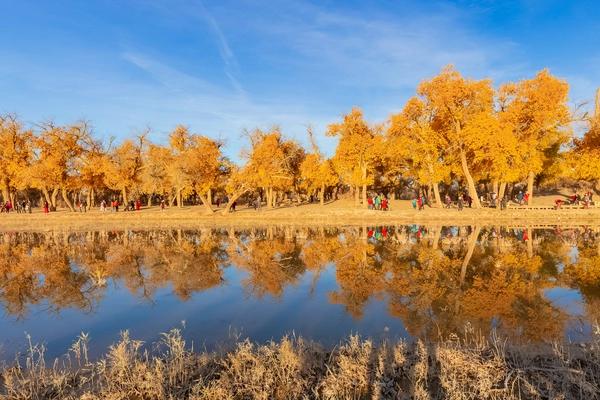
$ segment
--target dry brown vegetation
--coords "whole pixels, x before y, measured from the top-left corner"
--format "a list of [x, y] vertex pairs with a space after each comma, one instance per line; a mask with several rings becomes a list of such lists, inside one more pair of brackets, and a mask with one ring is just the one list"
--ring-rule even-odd
[[198, 353], [186, 344], [179, 330], [172, 330], [146, 351], [141, 341], [134, 340], [125, 331], [120, 341], [110, 347], [106, 355], [93, 362], [87, 358], [87, 337], [83, 335], [74, 343], [68, 355], [56, 360], [51, 366], [44, 364], [44, 347], [30, 346], [29, 353], [11, 366], [3, 368], [0, 383], [0, 398], [14, 399], [432, 399], [600, 399], [600, 342], [596, 339], [585, 345], [551, 345], [531, 347], [512, 347], [494, 336], [488, 340], [468, 334], [468, 339], [451, 338], [435, 344], [401, 341], [376, 343], [353, 336], [333, 349], [325, 349], [316, 343], [293, 337], [260, 345], [242, 340], [226, 350]]

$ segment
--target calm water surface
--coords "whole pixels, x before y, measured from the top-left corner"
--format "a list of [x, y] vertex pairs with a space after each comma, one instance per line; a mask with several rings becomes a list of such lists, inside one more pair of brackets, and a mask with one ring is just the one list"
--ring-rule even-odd
[[195, 347], [212, 348], [237, 336], [261, 342], [293, 333], [330, 345], [355, 332], [375, 339], [400, 337], [438, 339], [473, 331], [488, 335], [494, 330], [514, 342], [541, 342], [561, 339], [580, 341], [589, 338], [600, 314], [600, 235], [597, 228], [548, 229], [495, 227], [428, 227], [413, 225], [388, 227], [321, 228], [279, 227], [249, 230], [189, 230], [0, 233], [0, 359], [12, 359], [17, 351], [25, 350], [26, 334], [47, 346], [49, 358], [63, 354], [80, 331], [90, 334], [92, 354], [104, 351], [127, 328], [133, 337], [150, 343], [170, 328], [180, 328]]

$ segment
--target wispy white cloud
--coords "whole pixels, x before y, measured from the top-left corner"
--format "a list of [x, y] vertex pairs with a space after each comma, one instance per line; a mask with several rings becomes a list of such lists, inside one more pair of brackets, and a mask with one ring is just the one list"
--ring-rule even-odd
[[389, 87], [403, 88], [416, 85], [420, 80], [439, 71], [442, 66], [451, 63], [461, 68], [465, 73], [482, 76], [493, 74], [495, 78], [505, 79], [526, 67], [516, 59], [519, 47], [511, 41], [482, 37], [471, 31], [461, 22], [467, 18], [464, 11], [447, 6], [439, 13], [420, 13], [416, 11], [406, 15], [387, 16], [376, 12], [359, 15], [327, 11], [307, 2], [295, 2], [295, 7], [271, 21], [253, 20], [253, 27], [277, 38], [303, 57], [300, 61], [310, 66], [322, 67], [328, 78], [332, 75], [338, 76], [340, 83], [354, 86]]
[[[171, 116], [176, 115], [179, 122], [188, 124], [198, 132], [223, 138], [229, 143], [229, 156], [236, 157], [241, 147], [239, 139], [243, 129], [257, 127], [267, 129], [274, 125], [282, 125], [290, 129], [290, 134], [301, 141], [305, 141], [304, 126], [314, 120], [320, 127], [324, 125], [323, 116], [318, 113], [311, 114], [306, 108], [297, 105], [293, 107], [274, 100], [264, 99], [252, 101], [246, 96], [239, 96], [236, 90], [208, 83], [204, 80], [183, 72], [141, 53], [126, 52], [121, 55], [124, 60], [141, 69], [151, 78], [149, 83], [138, 83], [133, 87], [121, 87], [121, 91], [127, 93], [135, 93], [136, 101], [136, 108], [154, 110], [152, 117], [172, 121], [171, 126], [178, 122]], [[167, 131], [163, 130], [161, 135], [166, 136]]]
[[170, 90], [185, 92], [202, 90], [203, 91], [216, 91], [216, 86], [207, 81], [195, 76], [190, 75], [177, 70], [140, 53], [127, 51], [120, 54], [123, 59], [149, 74], [153, 78]]
[[218, 22], [205, 6], [202, 0], [198, 0], [198, 4], [202, 15], [206, 21], [217, 40], [220, 55], [224, 65], [224, 72], [232, 85], [240, 95], [247, 95], [237, 77], [239, 70], [239, 66], [235, 54], [231, 49], [227, 40]]

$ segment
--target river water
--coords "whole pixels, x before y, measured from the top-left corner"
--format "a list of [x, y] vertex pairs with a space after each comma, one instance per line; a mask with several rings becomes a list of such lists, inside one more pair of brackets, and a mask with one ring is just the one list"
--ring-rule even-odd
[[92, 355], [100, 354], [127, 329], [134, 338], [150, 343], [170, 329], [179, 328], [196, 349], [214, 349], [244, 337], [261, 343], [291, 333], [332, 346], [353, 333], [378, 340], [400, 338], [438, 340], [468, 335], [499, 335], [512, 342], [586, 341], [595, 330], [600, 311], [600, 230], [587, 227], [564, 227], [409, 226], [313, 227], [286, 226], [251, 229], [231, 229], [69, 232], [65, 231], [0, 233], [0, 359], [9, 360], [26, 349], [28, 334], [33, 342], [45, 344], [48, 358], [62, 355], [81, 331], [89, 335]]

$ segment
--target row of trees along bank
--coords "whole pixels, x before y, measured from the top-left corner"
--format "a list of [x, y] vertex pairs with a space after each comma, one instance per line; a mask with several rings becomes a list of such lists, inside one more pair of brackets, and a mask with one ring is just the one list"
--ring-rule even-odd
[[[200, 202], [209, 212], [213, 211], [213, 194], [226, 195], [230, 205], [244, 194], [258, 191], [271, 208], [283, 194], [318, 196], [322, 205], [327, 197], [334, 197], [338, 190], [353, 191], [356, 204], [366, 205], [367, 191], [396, 192], [403, 182], [411, 182], [433, 192], [436, 203], [441, 204], [441, 189], [457, 183], [473, 198], [473, 207], [481, 207], [477, 189], [483, 185], [503, 198], [508, 184], [526, 183], [531, 205], [535, 184], [561, 179], [587, 181], [597, 189], [600, 175], [600, 90], [597, 94], [595, 114], [587, 114], [568, 106], [568, 83], [543, 70], [532, 78], [494, 88], [490, 80], [476, 80], [465, 78], [452, 67], [446, 67], [436, 76], [419, 84], [415, 96], [408, 100], [401, 111], [382, 124], [372, 124], [366, 121], [360, 109], [354, 108], [339, 121], [328, 126], [326, 134], [338, 138], [337, 148], [331, 158], [324, 157], [309, 130], [312, 147], [307, 151], [294, 141], [285, 138], [279, 129], [249, 131], [250, 147], [243, 155], [244, 164], [238, 166], [222, 155], [222, 142], [190, 132], [185, 126], [178, 126], [170, 133], [168, 146], [151, 143], [146, 132], [115, 145], [112, 141], [106, 145], [94, 137], [88, 124], [82, 122], [64, 126], [47, 123], [29, 129], [13, 115], [0, 116], [0, 185], [3, 202], [34, 196], [56, 207], [59, 194], [68, 209], [75, 210], [74, 202], [83, 199], [92, 206], [98, 199], [119, 196], [123, 202], [142, 197], [151, 204], [153, 199], [164, 198], [172, 205], [182, 206], [185, 201]], [[585, 124], [585, 135], [573, 135], [574, 127]]]

